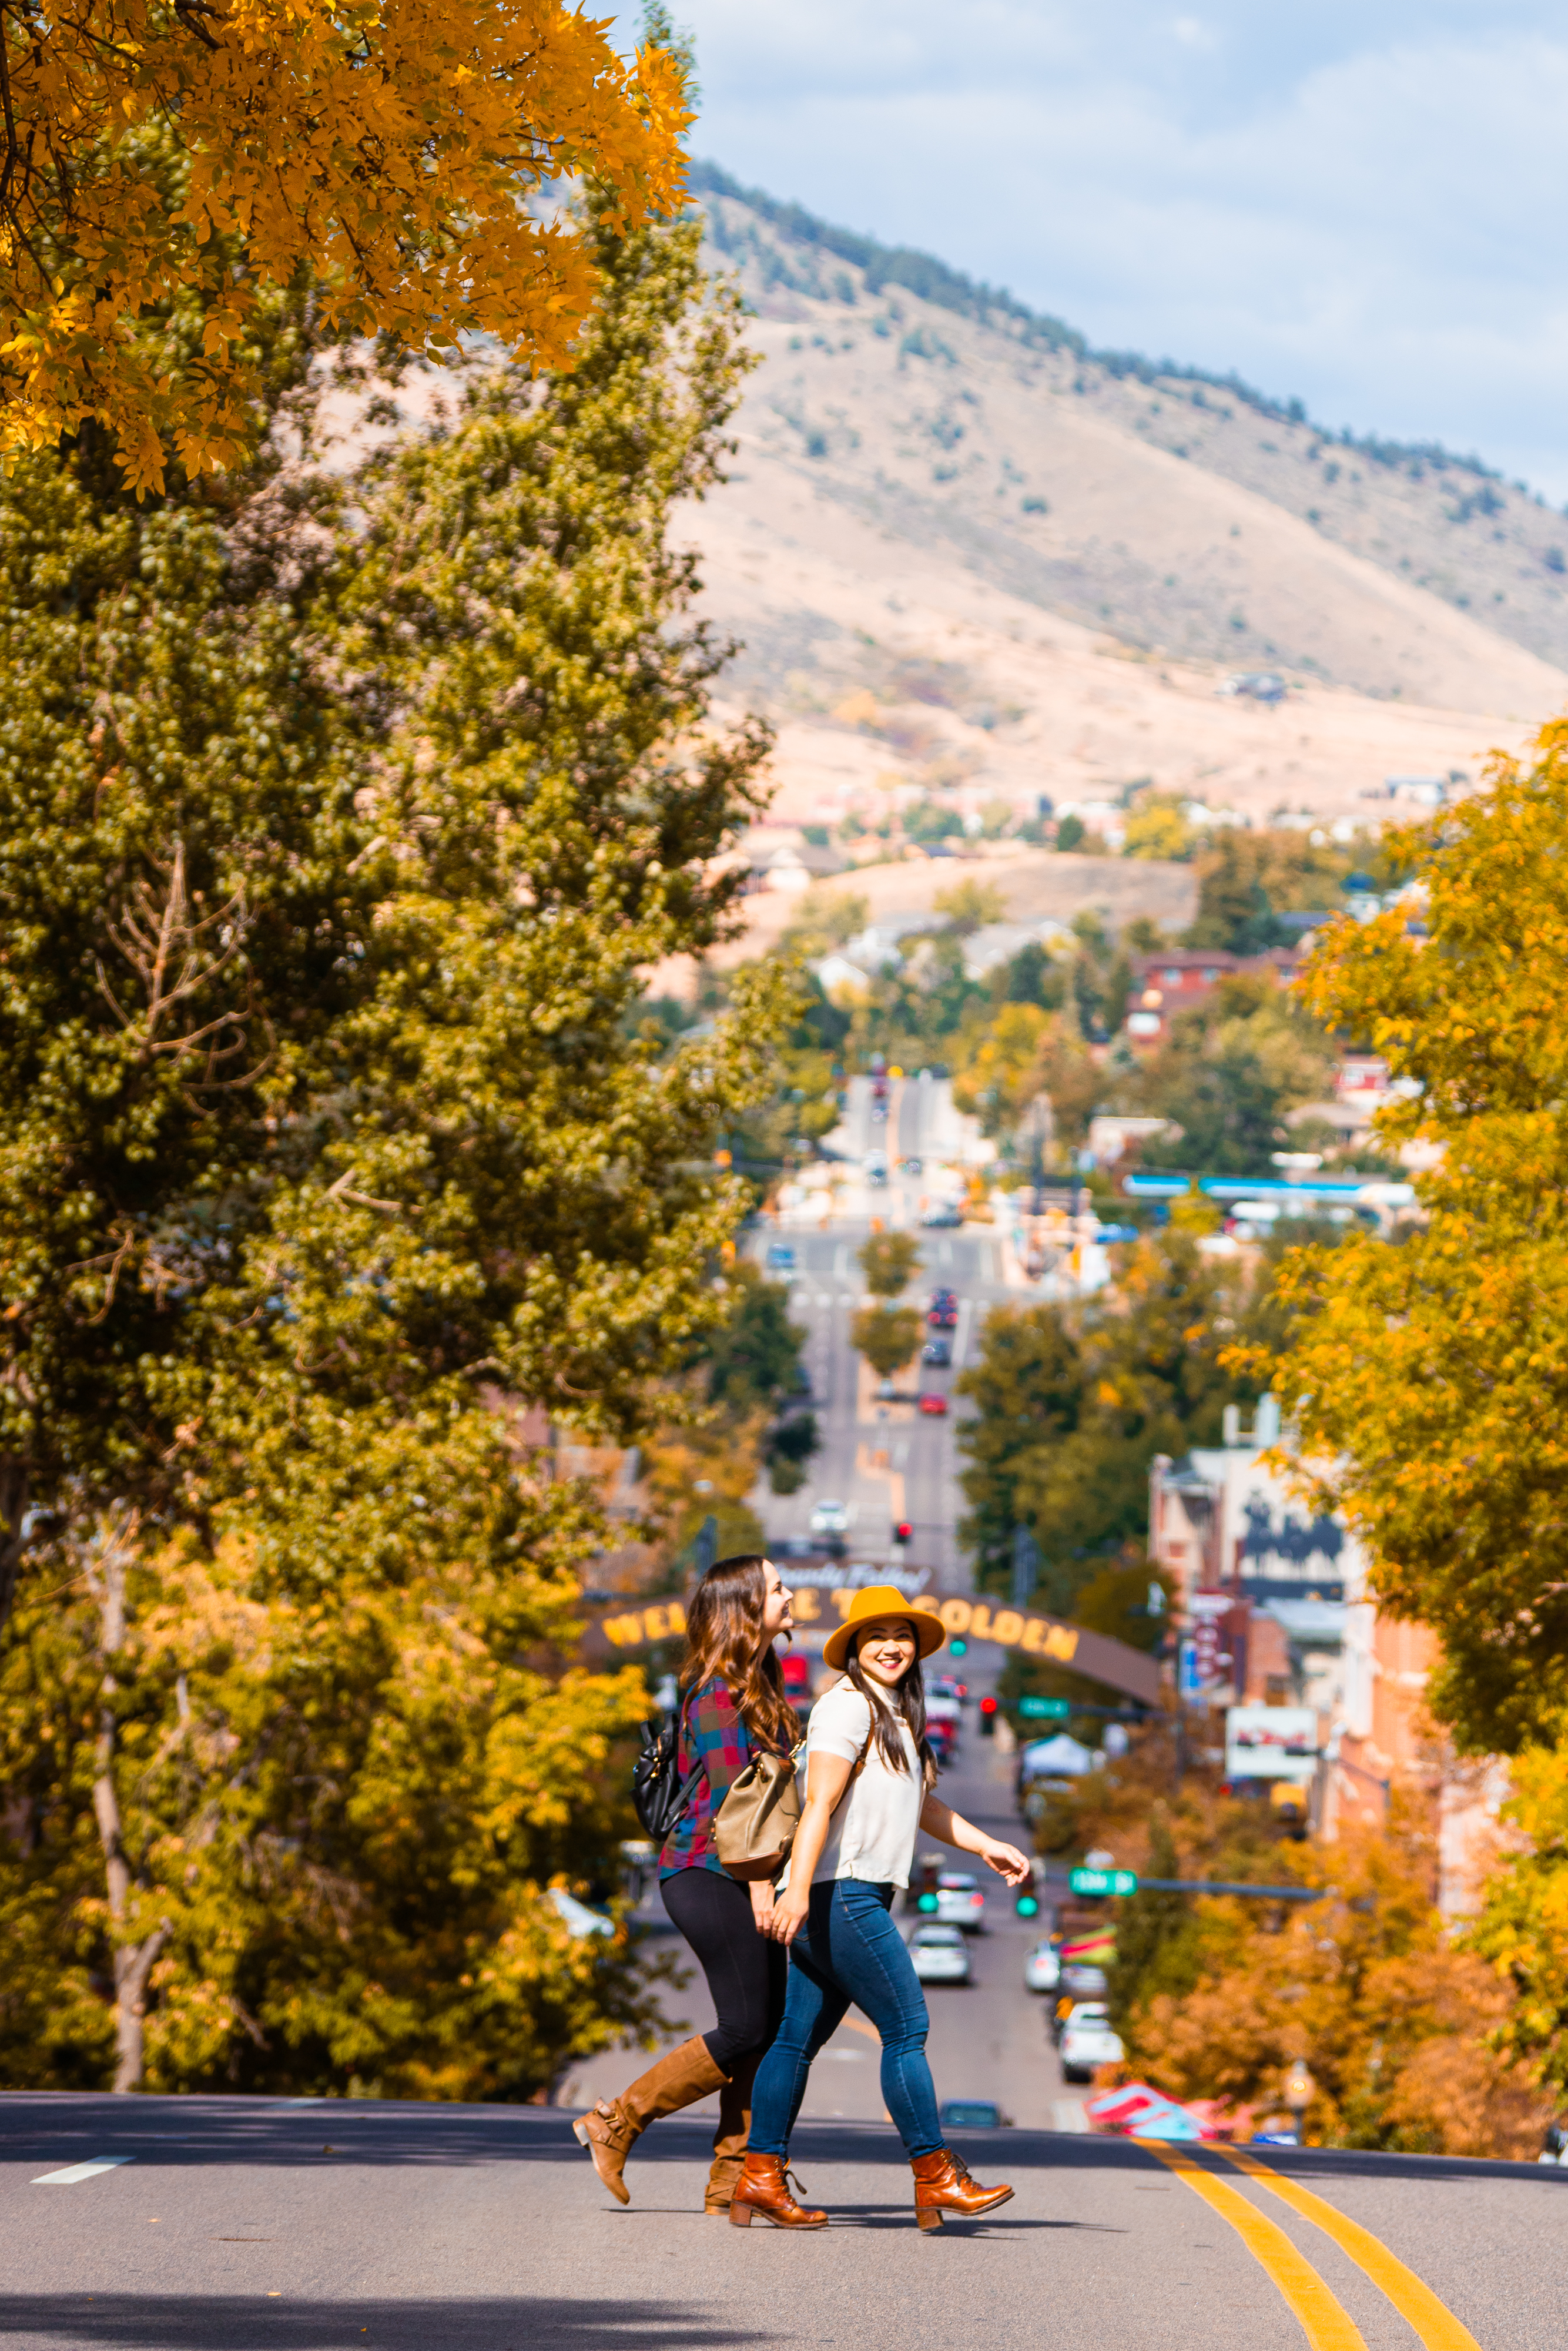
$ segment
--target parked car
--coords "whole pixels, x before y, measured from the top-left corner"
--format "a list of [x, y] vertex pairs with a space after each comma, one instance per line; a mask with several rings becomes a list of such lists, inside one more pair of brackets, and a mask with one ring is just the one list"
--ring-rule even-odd
[[918, 1397], [918, 1411], [925, 1416], [946, 1416], [949, 1408], [946, 1396], [937, 1392], [923, 1392]]
[[1011, 2127], [1013, 2120], [993, 2101], [956, 2099], [943, 2102], [939, 2109], [939, 2123], [943, 2130]]
[[971, 1980], [971, 1962], [965, 1938], [957, 1928], [939, 1923], [916, 1926], [909, 1938], [909, 1949], [915, 1977], [922, 1982], [967, 1984]]
[[821, 1535], [844, 1535], [849, 1531], [850, 1520], [848, 1509], [841, 1500], [823, 1498], [814, 1505], [810, 1515], [809, 1524], [811, 1533]]
[[940, 1203], [925, 1210], [920, 1218], [924, 1228], [948, 1229], [961, 1227], [963, 1223], [962, 1212], [951, 1203]]
[[922, 1362], [926, 1365], [944, 1368], [952, 1366], [952, 1343], [946, 1336], [939, 1334], [932, 1337], [927, 1341], [922, 1351]]
[[775, 1240], [768, 1248], [766, 1261], [768, 1270], [771, 1271], [789, 1271], [795, 1269], [798, 1260], [794, 1246]]
[[936, 1892], [938, 1919], [971, 1933], [984, 1931], [986, 1898], [973, 1876], [958, 1873], [942, 1873], [938, 1877]]
[[1122, 2062], [1126, 2054], [1121, 2038], [1111, 2028], [1106, 2009], [1100, 2003], [1077, 2003], [1066, 2021], [1060, 2045], [1063, 2077], [1070, 2082], [1090, 2081], [1096, 2066]]
[[1073, 2001], [1103, 2001], [1108, 1989], [1108, 1980], [1103, 1969], [1083, 1962], [1069, 1960], [1062, 1965], [1062, 1991]]
[[888, 1179], [888, 1162], [885, 1153], [873, 1152], [867, 1155], [864, 1163], [865, 1181], [872, 1186], [885, 1186]]
[[1059, 1953], [1048, 1938], [1035, 1945], [1026, 1958], [1024, 1971], [1025, 1989], [1032, 1992], [1047, 1993], [1057, 1990], [1061, 1980], [1061, 1964]]
[[947, 1676], [935, 1676], [926, 1682], [928, 1700], [942, 1699], [962, 1703], [968, 1696], [967, 1686], [956, 1678]]

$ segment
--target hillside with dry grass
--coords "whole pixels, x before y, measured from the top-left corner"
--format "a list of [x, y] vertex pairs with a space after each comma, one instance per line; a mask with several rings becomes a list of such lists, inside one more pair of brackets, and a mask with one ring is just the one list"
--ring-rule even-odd
[[[779, 725], [778, 816], [837, 828], [927, 796], [998, 826], [1048, 799], [1127, 798], [1146, 783], [1269, 822], [1285, 813], [1363, 824], [1388, 812], [1386, 778], [1411, 774], [1473, 780], [1489, 747], [1512, 747], [1568, 698], [1568, 522], [1473, 459], [1329, 436], [1296, 412], [1230, 385], [1084, 348], [1081, 339], [918, 256], [892, 254], [701, 172], [712, 263], [739, 277], [760, 359], [739, 418], [732, 480], [684, 524], [701, 549], [708, 612], [745, 642], [729, 689]], [[1218, 694], [1228, 673], [1268, 668], [1287, 680], [1287, 699], [1274, 708]]]

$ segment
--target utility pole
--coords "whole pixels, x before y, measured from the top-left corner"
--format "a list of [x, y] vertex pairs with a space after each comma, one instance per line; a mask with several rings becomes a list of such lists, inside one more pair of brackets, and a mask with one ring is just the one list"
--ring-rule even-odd
[[1019, 1524], [1014, 1531], [1009, 1598], [1015, 1608], [1026, 1607], [1032, 1597], [1038, 1580], [1040, 1561], [1039, 1547], [1030, 1529]]

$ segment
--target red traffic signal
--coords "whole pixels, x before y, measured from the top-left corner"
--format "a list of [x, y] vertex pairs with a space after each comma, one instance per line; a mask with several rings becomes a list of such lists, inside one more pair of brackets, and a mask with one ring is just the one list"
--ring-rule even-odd
[[994, 1736], [998, 1708], [998, 1700], [993, 1695], [981, 1698], [979, 1704], [980, 1719], [980, 1731], [982, 1738]]
[[986, 1715], [993, 1715], [998, 1711], [998, 1700], [993, 1696], [984, 1696], [980, 1701], [980, 1711]]
[[894, 1539], [901, 1543], [907, 1543], [912, 1540], [914, 1531], [913, 1523], [906, 1521], [896, 1522], [894, 1530]]

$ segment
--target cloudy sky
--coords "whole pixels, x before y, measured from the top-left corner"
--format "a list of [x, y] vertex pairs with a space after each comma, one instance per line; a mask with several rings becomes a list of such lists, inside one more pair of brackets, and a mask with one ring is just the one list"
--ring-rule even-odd
[[1277, 396], [1301, 395], [1319, 421], [1472, 450], [1560, 501], [1568, 500], [1568, 14], [1540, 0], [1194, 0], [1186, 7], [1122, 0], [674, 0], [673, 15], [695, 34], [704, 99], [693, 152], [831, 220], [926, 249], [1075, 324], [1096, 343], [1229, 370]]

